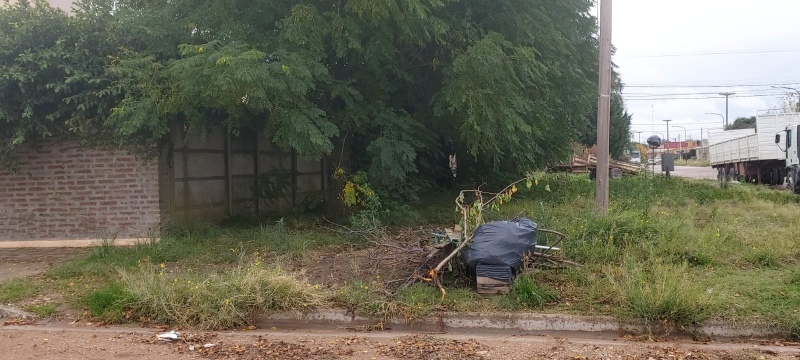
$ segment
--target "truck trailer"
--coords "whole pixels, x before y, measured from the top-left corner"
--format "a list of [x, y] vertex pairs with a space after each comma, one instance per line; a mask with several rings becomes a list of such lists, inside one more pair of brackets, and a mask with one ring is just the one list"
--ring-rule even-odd
[[[726, 131], [721, 134], [717, 134], [717, 139], [723, 139], [709, 146], [709, 156], [712, 167], [717, 169], [719, 180], [731, 181], [737, 179], [752, 183], [771, 185], [783, 185], [788, 177], [792, 176], [793, 184], [797, 184], [797, 176], [791, 175], [793, 167], [798, 163], [796, 149], [796, 141], [791, 142], [791, 137], [797, 135], [797, 127], [800, 123], [800, 113], [765, 113], [757, 116], [755, 132], [738, 130]], [[795, 152], [793, 156], [790, 152], [788, 162], [787, 155], [793, 148]], [[794, 148], [787, 147], [787, 140]], [[794, 174], [799, 172], [795, 170]]]

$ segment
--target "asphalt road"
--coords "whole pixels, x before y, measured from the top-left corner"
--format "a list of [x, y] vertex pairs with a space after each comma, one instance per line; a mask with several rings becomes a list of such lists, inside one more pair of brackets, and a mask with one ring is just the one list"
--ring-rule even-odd
[[[675, 166], [675, 171], [670, 174], [673, 176], [696, 179], [702, 179], [717, 180], [717, 170], [710, 167], [681, 166], [680, 166]], [[656, 171], [660, 171], [659, 170], [660, 165], [656, 165]]]

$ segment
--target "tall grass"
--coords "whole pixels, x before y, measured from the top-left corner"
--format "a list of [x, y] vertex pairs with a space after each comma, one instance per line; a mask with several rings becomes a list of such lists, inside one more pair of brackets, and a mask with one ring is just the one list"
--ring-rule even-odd
[[294, 229], [282, 222], [241, 229], [226, 228], [210, 225], [199, 225], [183, 228], [168, 229], [159, 241], [153, 239], [131, 247], [99, 246], [87, 257], [74, 260], [48, 270], [46, 275], [53, 279], [66, 279], [80, 277], [107, 277], [115, 273], [115, 268], [133, 269], [144, 263], [180, 263], [186, 267], [199, 267], [211, 265], [229, 265], [238, 263], [247, 254], [268, 254], [298, 259], [307, 255], [311, 250], [325, 246], [359, 244], [359, 239], [346, 238], [334, 233], [308, 229]]
[[132, 271], [123, 271], [120, 275], [121, 283], [128, 298], [124, 308], [130, 311], [134, 316], [153, 322], [205, 329], [226, 329], [252, 324], [256, 315], [268, 312], [289, 310], [306, 311], [321, 305], [326, 297], [324, 290], [306, 283], [295, 275], [286, 272], [278, 266], [256, 263], [248, 266], [242, 265], [224, 272], [205, 274], [190, 272], [166, 277], [159, 267], [145, 267]]
[[[664, 323], [682, 328], [698, 325], [713, 316], [718, 306], [713, 289], [704, 289], [696, 284], [691, 280], [688, 266], [684, 264], [680, 265], [659, 263], [643, 264], [637, 261], [626, 261], [619, 275], [614, 281], [614, 285], [621, 294], [624, 301], [622, 311], [635, 318], [644, 320], [647, 326], [656, 323]], [[613, 280], [615, 274], [609, 274]]]
[[[800, 334], [800, 313], [795, 312], [800, 299], [800, 244], [795, 239], [800, 223], [800, 197], [745, 184], [733, 184], [724, 188], [711, 181], [692, 181], [648, 175], [634, 176], [610, 181], [611, 203], [609, 214], [598, 216], [594, 203], [594, 183], [585, 176], [539, 174], [536, 186], [521, 191], [498, 211], [485, 214], [488, 221], [523, 216], [536, 220], [540, 227], [562, 231], [568, 236], [561, 245], [563, 256], [585, 266], [537, 273], [535, 280], [526, 274], [516, 282], [511, 296], [484, 298], [468, 288], [449, 288], [444, 301], [436, 288], [421, 284], [394, 290], [371, 278], [351, 279], [333, 294], [303, 284], [303, 280], [273, 267], [252, 267], [253, 259], [285, 257], [308, 260], [309, 251], [324, 246], [351, 245], [353, 240], [317, 229], [292, 226], [282, 222], [241, 229], [208, 226], [169, 230], [162, 239], [128, 248], [101, 246], [90, 256], [48, 270], [46, 278], [76, 292], [77, 303], [99, 317], [114, 320], [129, 318], [209, 328], [235, 327], [247, 323], [256, 312], [286, 309], [301, 310], [326, 302], [368, 315], [411, 319], [442, 310], [480, 311], [485, 310], [523, 311], [527, 310], [617, 315], [687, 328], [714, 317], [736, 323], [781, 328], [787, 335]], [[452, 226], [455, 221], [451, 197], [439, 197], [424, 204], [393, 213], [397, 216], [379, 219], [384, 224], [396, 226], [414, 222]], [[0, 285], [0, 299], [31, 297], [38, 288], [20, 284]], [[556, 239], [540, 233], [537, 240], [546, 245]], [[159, 264], [167, 265], [163, 276]]]
[[[643, 319], [649, 323], [662, 322], [687, 327], [709, 318], [718, 318], [738, 323], [770, 327], [776, 326], [790, 334], [800, 321], [800, 316], [792, 310], [800, 294], [782, 280], [788, 278], [800, 255], [800, 243], [794, 240], [796, 229], [800, 227], [800, 196], [746, 184], [732, 184], [726, 189], [711, 181], [694, 181], [650, 175], [632, 176], [610, 182], [610, 212], [606, 215], [597, 215], [594, 203], [594, 183], [585, 176], [553, 175], [540, 175], [538, 185], [520, 192], [518, 197], [498, 211], [489, 214], [488, 219], [505, 219], [521, 215], [536, 220], [541, 227], [563, 231], [568, 236], [560, 246], [565, 257], [586, 265], [569, 271], [553, 272], [538, 281], [545, 286], [564, 289], [563, 298], [577, 299], [547, 307], [552, 311], [615, 313], [628, 318]], [[549, 243], [554, 240], [540, 234], [539, 242]], [[769, 299], [769, 308], [763, 304]]]

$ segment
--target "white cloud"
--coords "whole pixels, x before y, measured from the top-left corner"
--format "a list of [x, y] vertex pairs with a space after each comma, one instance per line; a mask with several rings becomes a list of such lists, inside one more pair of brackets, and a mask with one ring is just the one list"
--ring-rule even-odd
[[[795, 26], [800, 9], [800, 0], [780, 0], [749, 1], [741, 0], [615, 0], [614, 4], [613, 27], [613, 43], [618, 48], [614, 61], [618, 66], [624, 82], [629, 85], [658, 85], [681, 86], [752, 84], [767, 85], [759, 87], [703, 88], [691, 87], [627, 87], [625, 91], [628, 108], [633, 115], [633, 131], [657, 132], [666, 133], [666, 126], [662, 119], [673, 119], [672, 124], [685, 126], [691, 138], [700, 138], [700, 128], [721, 127], [720, 117], [704, 113], [725, 113], [725, 98], [714, 94], [724, 91], [732, 91], [739, 95], [730, 98], [729, 112], [731, 121], [739, 116], [751, 116], [762, 110], [776, 106], [779, 102], [778, 94], [784, 91], [770, 88], [767, 84], [798, 83], [792, 87], [800, 88], [800, 51], [752, 52], [756, 50], [799, 49], [797, 41], [800, 37], [800, 26]], [[673, 54], [723, 52], [737, 51], [741, 53], [695, 56], [636, 57], [644, 54]], [[682, 96], [702, 99], [676, 100], [674, 94], [696, 94]], [[656, 122], [651, 126], [651, 116]]]

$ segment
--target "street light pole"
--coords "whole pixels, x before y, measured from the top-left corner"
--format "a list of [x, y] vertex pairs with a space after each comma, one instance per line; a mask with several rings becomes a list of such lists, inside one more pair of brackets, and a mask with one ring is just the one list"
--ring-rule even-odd
[[796, 89], [791, 87], [781, 86], [772, 86], [772, 88], [782, 89], [786, 89], [795, 91], [798, 95], [798, 97], [797, 102], [795, 107], [796, 111], [800, 112], [800, 91], [799, 91]]
[[641, 133], [644, 131], [636, 131], [634, 132], [638, 134], [638, 143], [641, 144]]
[[716, 113], [706, 113], [704, 114], [711, 115], [716, 115], [721, 117], [723, 125], [723, 131], [725, 128], [725, 118], [722, 114]]
[[669, 122], [673, 120], [670, 119], [665, 119], [667, 120], [662, 120], [667, 123], [667, 142], [665, 143], [667, 148], [666, 149], [669, 154], [669, 145], [668, 145], [670, 141], [669, 132]]
[[719, 93], [719, 95], [725, 96], [726, 100], [726, 108], [725, 121], [725, 125], [726, 127], [729, 123], [728, 110], [728, 104], [729, 96], [734, 95], [736, 94], [732, 92], [721, 92], [723, 93]]

